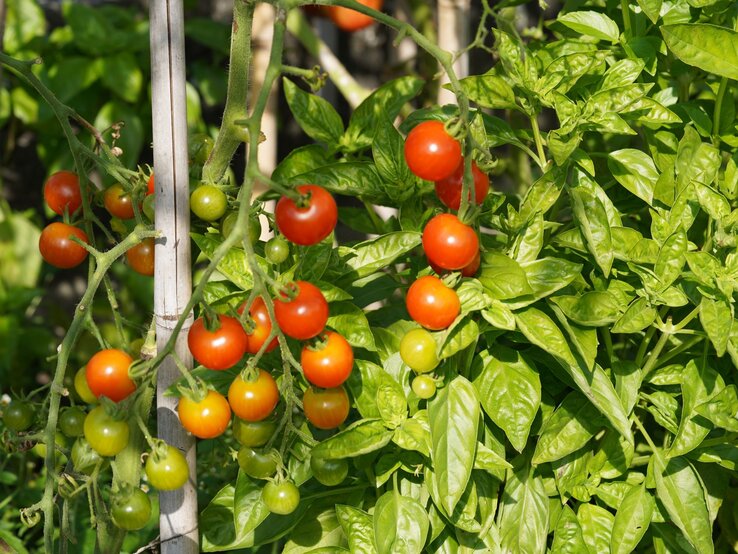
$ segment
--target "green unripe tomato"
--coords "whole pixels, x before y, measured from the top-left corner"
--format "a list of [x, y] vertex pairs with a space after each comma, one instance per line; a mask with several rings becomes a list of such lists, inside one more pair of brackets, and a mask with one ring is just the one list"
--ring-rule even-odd
[[213, 149], [214, 143], [213, 139], [208, 135], [204, 133], [195, 133], [188, 138], [188, 152], [190, 163], [198, 165], [204, 165]]
[[277, 483], [269, 481], [264, 487], [262, 491], [262, 498], [266, 506], [271, 513], [282, 515], [286, 515], [295, 511], [299, 504], [300, 498], [300, 493], [298, 488], [290, 481], [284, 481]]
[[168, 444], [165, 454], [157, 459], [152, 453], [147, 459], [145, 465], [145, 472], [150, 484], [156, 489], [161, 490], [169, 491], [178, 489], [186, 483], [189, 477], [189, 468], [185, 457], [180, 450]]
[[317, 481], [326, 486], [334, 486], [343, 482], [347, 476], [349, 467], [347, 461], [343, 459], [328, 459], [312, 456], [310, 457], [310, 465], [313, 475]]
[[402, 339], [400, 345], [400, 355], [403, 361], [412, 369], [418, 373], [427, 373], [432, 371], [437, 367], [440, 362], [436, 354], [436, 350], [437, 346], [435, 340], [429, 331], [422, 329], [412, 329], [405, 334]]
[[417, 375], [412, 382], [412, 390], [420, 399], [428, 399], [433, 397], [436, 392], [436, 384], [432, 377], [425, 375]]
[[[258, 216], [250, 216], [248, 219], [248, 238], [251, 244], [254, 245], [258, 242], [261, 234], [261, 225]], [[228, 238], [236, 225], [236, 221], [238, 216], [237, 212], [229, 212], [224, 218], [221, 223], [221, 232], [224, 238]]]
[[273, 264], [277, 265], [285, 261], [289, 254], [289, 246], [286, 240], [280, 236], [277, 236], [270, 239], [265, 246], [265, 255], [267, 260]]
[[146, 493], [139, 489], [135, 489], [128, 497], [115, 499], [112, 504], [111, 513], [112, 520], [115, 525], [121, 529], [129, 531], [134, 531], [142, 529], [148, 522], [151, 516], [152, 510], [150, 499]]
[[274, 433], [276, 429], [276, 423], [271, 420], [265, 420], [253, 422], [249, 422], [234, 416], [232, 425], [233, 435], [236, 440], [243, 446], [256, 447], [262, 446], [267, 443]]
[[86, 379], [86, 366], [84, 366], [78, 370], [75, 375], [74, 382], [75, 391], [82, 401], [88, 404], [92, 404], [97, 403], [97, 398], [91, 390]]
[[196, 188], [192, 193], [190, 197], [191, 209], [196, 216], [205, 221], [210, 222], [218, 220], [225, 214], [227, 207], [227, 198], [224, 192], [219, 188], [211, 184], [204, 184]]
[[266, 479], [273, 476], [277, 469], [277, 452], [273, 448], [266, 452], [253, 449], [254, 448], [243, 446], [238, 453], [238, 463], [240, 468], [250, 477], [257, 479]]
[[84, 422], [86, 415], [84, 411], [76, 407], [72, 407], [65, 410], [60, 414], [58, 424], [60, 429], [67, 437], [74, 438], [82, 436], [84, 433]]
[[6, 427], [11, 430], [17, 432], [25, 431], [32, 426], [34, 419], [35, 411], [31, 404], [22, 400], [13, 400], [5, 409], [3, 413], [3, 421]]

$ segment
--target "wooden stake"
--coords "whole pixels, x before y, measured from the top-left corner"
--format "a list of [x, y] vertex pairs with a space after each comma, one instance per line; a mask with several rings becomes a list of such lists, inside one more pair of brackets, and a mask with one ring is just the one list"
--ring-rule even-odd
[[[468, 45], [470, 37], [470, 17], [471, 5], [470, 0], [438, 0], [438, 34], [439, 46], [443, 49], [455, 54]], [[454, 69], [459, 80], [469, 75], [468, 54], [464, 53], [455, 60]], [[442, 105], [456, 102], [454, 94], [448, 90], [440, 87], [438, 98], [439, 104]], [[444, 75], [441, 85], [448, 83], [448, 77]]]

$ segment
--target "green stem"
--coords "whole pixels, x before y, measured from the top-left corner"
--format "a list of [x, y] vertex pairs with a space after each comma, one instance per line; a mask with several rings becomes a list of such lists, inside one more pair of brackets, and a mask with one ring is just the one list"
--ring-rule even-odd
[[667, 333], [662, 333], [658, 341], [649, 354], [645, 364], [642, 369], [643, 378], [645, 379], [650, 372], [655, 366], [659, 358], [661, 352], [667, 343], [671, 335]]
[[720, 83], [714, 109], [713, 122], [713, 131], [712, 133], [716, 140], [719, 134], [722, 105], [728, 85], [728, 80], [726, 77], [722, 77]]
[[632, 27], [629, 6], [629, 0], [621, 0], [621, 10], [623, 19], [624, 27], [624, 34], [627, 39], [632, 35]]
[[648, 433], [642, 424], [639, 418], [633, 412], [632, 416], [631, 416], [635, 424], [651, 448], [654, 453], [658, 453], [658, 449]]
[[538, 122], [537, 115], [530, 115], [530, 121], [531, 125], [534, 136], [536, 147], [539, 167], [543, 168], [546, 166], [547, 162], [546, 156], [543, 147], [542, 137], [539, 126]]

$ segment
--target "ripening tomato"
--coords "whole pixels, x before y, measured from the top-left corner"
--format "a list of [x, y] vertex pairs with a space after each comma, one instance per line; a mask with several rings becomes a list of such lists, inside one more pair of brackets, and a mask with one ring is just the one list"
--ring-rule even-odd
[[114, 524], [121, 529], [129, 531], [134, 531], [142, 529], [149, 521], [152, 512], [151, 503], [147, 494], [136, 487], [128, 497], [115, 498], [111, 507], [111, 517]]
[[290, 300], [283, 292], [274, 303], [275, 318], [282, 332], [291, 337], [300, 340], [307, 340], [317, 335], [324, 329], [329, 313], [328, 303], [319, 288], [306, 281], [297, 281], [292, 284], [297, 288], [297, 295]]
[[145, 464], [145, 472], [150, 484], [156, 489], [161, 490], [169, 491], [178, 489], [186, 483], [189, 478], [189, 468], [184, 454], [178, 449], [168, 444], [166, 450], [163, 456], [157, 457], [152, 453], [148, 457]]
[[303, 346], [301, 353], [301, 364], [306, 379], [312, 384], [319, 387], [328, 388], [337, 387], [346, 381], [352, 370], [354, 359], [352, 347], [342, 335], [333, 331], [326, 331], [320, 338], [320, 343], [315, 347], [308, 345]]
[[458, 270], [470, 264], [479, 251], [479, 240], [473, 228], [461, 222], [454, 214], [439, 214], [431, 219], [426, 225], [423, 231], [422, 238], [423, 248], [429, 261], [441, 268], [451, 270]]
[[273, 419], [269, 419], [252, 422], [243, 420], [237, 417], [233, 418], [232, 430], [234, 438], [243, 446], [256, 447], [265, 445], [274, 434], [277, 426]]
[[86, 367], [82, 366], [75, 374], [74, 381], [74, 387], [77, 394], [82, 401], [88, 404], [92, 404], [97, 402], [97, 398], [90, 389], [86, 377]]
[[406, 300], [407, 309], [412, 319], [427, 329], [434, 330], [444, 329], [450, 326], [460, 312], [460, 301], [456, 292], [437, 277], [433, 276], [423, 276], [416, 280], [410, 287], [407, 293]]
[[126, 258], [130, 267], [139, 274], [146, 276], [153, 276], [155, 268], [155, 244], [153, 238], [147, 238], [138, 244], [130, 248], [126, 253]]
[[147, 184], [147, 195], [152, 195], [155, 191], [155, 177], [153, 172], [152, 172], [148, 179]]
[[193, 356], [198, 363], [209, 369], [216, 370], [222, 370], [230, 368], [240, 361], [246, 351], [247, 345], [247, 336], [239, 321], [231, 316], [219, 314], [220, 327], [214, 331], [209, 331], [205, 326], [205, 322], [203, 317], [198, 318], [193, 324], [188, 334], [188, 346]]
[[[339, 29], [349, 32], [353, 32], [367, 27], [376, 21], [370, 16], [348, 8], [337, 6], [329, 6], [327, 9], [328, 16], [336, 25]], [[383, 0], [358, 0], [359, 3], [376, 10], [382, 10]]]
[[[435, 182], [435, 190], [437, 195], [441, 202], [451, 209], [458, 210], [460, 206], [463, 183], [463, 178], [465, 166], [463, 160], [451, 175], [444, 179], [439, 180]], [[489, 191], [490, 185], [489, 177], [478, 168], [476, 162], [472, 162], [472, 169], [474, 188], [474, 202], [481, 205]]]
[[84, 436], [90, 447], [102, 456], [115, 456], [127, 446], [130, 432], [129, 426], [126, 421], [116, 419], [105, 412], [105, 408], [101, 405], [92, 409], [87, 415], [84, 422]]
[[442, 122], [432, 120], [423, 122], [414, 127], [408, 134], [404, 144], [404, 151], [405, 159], [409, 168], [416, 176], [429, 181], [438, 181], [446, 178], [453, 174], [462, 161], [461, 144], [447, 133]]
[[[469, 264], [459, 270], [464, 277], [471, 277], [475, 276], [480, 267], [481, 261], [481, 253], [478, 251], [475, 256]], [[430, 267], [439, 275], [444, 275], [450, 272], [438, 266], [431, 262], [429, 262]]]
[[437, 388], [435, 382], [431, 376], [422, 374], [415, 377], [412, 382], [412, 391], [421, 399], [428, 399], [434, 396]]
[[205, 439], [214, 438], [224, 433], [227, 428], [231, 418], [231, 410], [228, 402], [224, 396], [214, 390], [209, 390], [206, 397], [198, 402], [185, 396], [180, 399], [177, 409], [181, 424], [188, 431], [197, 437]]
[[275, 449], [271, 449], [267, 451], [256, 450], [250, 447], [244, 446], [239, 450], [237, 459], [240, 469], [250, 477], [257, 479], [267, 479], [273, 476], [277, 470], [279, 455]]
[[77, 174], [70, 171], [62, 170], [51, 175], [46, 181], [44, 185], [44, 197], [47, 204], [51, 210], [60, 215], [64, 214], [65, 208], [70, 215], [75, 213], [80, 207], [82, 203], [81, 191]]
[[311, 424], [320, 429], [326, 430], [335, 428], [342, 424], [347, 418], [349, 411], [349, 399], [347, 394], [343, 387], [339, 387], [326, 389], [317, 389], [313, 387], [309, 387], [305, 392], [303, 396], [303, 409], [305, 416]]
[[220, 219], [225, 213], [227, 209], [227, 196], [221, 189], [214, 185], [210, 184], [204, 184], [197, 187], [191, 194], [190, 198], [191, 210], [196, 216], [205, 221], [210, 222]]
[[268, 510], [272, 513], [280, 515], [286, 515], [295, 511], [299, 504], [300, 498], [299, 489], [290, 481], [284, 481], [278, 482], [269, 481], [262, 490], [262, 499]]
[[424, 329], [412, 329], [405, 334], [401, 340], [400, 345], [400, 354], [402, 361], [417, 373], [426, 373], [430, 372], [437, 367], [440, 362], [437, 356], [436, 351], [437, 345], [431, 333]]
[[130, 195], [124, 189], [122, 185], [118, 184], [114, 184], [105, 190], [103, 200], [105, 207], [110, 214], [120, 219], [126, 220], [134, 218], [134, 211], [133, 202]]
[[73, 241], [70, 237], [75, 237], [85, 243], [89, 242], [86, 233], [77, 227], [61, 222], [53, 222], [43, 229], [39, 239], [39, 250], [44, 260], [51, 265], [58, 268], [67, 269], [77, 266], [87, 258], [88, 251], [79, 244]]
[[119, 402], [133, 393], [136, 389], [136, 384], [128, 375], [128, 368], [134, 361], [127, 353], [117, 349], [107, 349], [97, 352], [87, 363], [85, 374], [90, 389], [96, 397], [105, 396], [115, 402]]
[[323, 188], [317, 185], [301, 185], [295, 188], [303, 197], [297, 202], [283, 195], [277, 203], [274, 214], [276, 223], [279, 230], [289, 241], [301, 245], [312, 245], [318, 243], [329, 235], [335, 227], [338, 217], [337, 205], [331, 194]]
[[245, 381], [238, 375], [231, 384], [228, 393], [228, 401], [234, 413], [242, 420], [253, 422], [263, 420], [273, 412], [279, 400], [279, 391], [276, 383], [271, 375], [263, 370], [259, 370], [259, 375], [255, 381]]
[[[247, 335], [247, 343], [246, 352], [253, 354], [257, 354], [272, 331], [272, 325], [265, 302], [262, 297], [257, 297], [253, 302], [249, 310], [249, 314], [254, 323], [254, 328], [253, 332]], [[278, 344], [278, 340], [275, 336], [266, 348], [265, 352], [271, 352]], [[241, 314], [245, 308], [245, 303], [238, 308], [238, 313]]]
[[348, 474], [349, 467], [347, 461], [343, 459], [330, 459], [310, 456], [310, 467], [314, 477], [317, 481], [326, 486], [334, 486], [339, 484], [344, 481]]

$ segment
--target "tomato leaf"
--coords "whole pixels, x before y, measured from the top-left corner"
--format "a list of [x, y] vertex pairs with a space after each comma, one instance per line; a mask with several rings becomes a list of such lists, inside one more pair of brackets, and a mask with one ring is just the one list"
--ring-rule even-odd
[[354, 423], [345, 429], [314, 447], [311, 455], [324, 458], [339, 458], [354, 457], [369, 453], [380, 449], [390, 442], [393, 435], [392, 431], [387, 430], [383, 421], [378, 419], [364, 419]]
[[429, 521], [426, 511], [417, 500], [401, 495], [398, 490], [387, 492], [378, 499], [373, 513], [374, 533], [374, 541], [378, 552], [396, 552], [400, 551], [410, 554], [415, 553], [419, 554], [423, 551], [429, 527]]
[[316, 95], [305, 92], [288, 79], [283, 78], [283, 87], [289, 108], [301, 128], [312, 138], [330, 145], [338, 143], [344, 131], [343, 124], [340, 116], [328, 101]]

